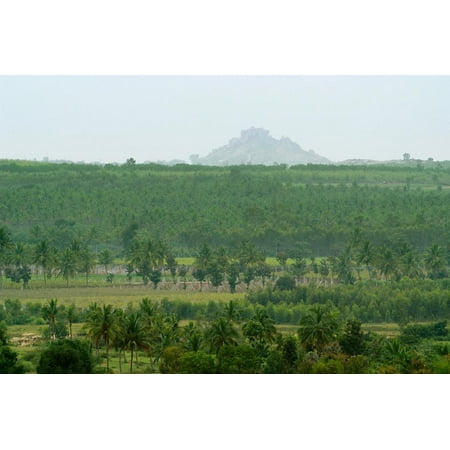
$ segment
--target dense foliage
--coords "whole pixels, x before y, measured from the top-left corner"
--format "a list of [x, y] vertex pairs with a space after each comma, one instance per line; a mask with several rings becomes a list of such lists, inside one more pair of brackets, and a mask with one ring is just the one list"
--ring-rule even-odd
[[433, 243], [445, 246], [450, 240], [449, 230], [450, 168], [444, 163], [427, 164], [414, 162], [399, 166], [274, 166], [270, 167], [254, 166], [212, 167], [181, 165], [170, 167], [153, 164], [137, 165], [105, 165], [59, 164], [0, 161], [0, 225], [13, 230], [15, 240], [28, 243], [37, 243], [44, 240], [59, 249], [67, 248], [72, 240], [78, 239], [99, 250], [107, 248], [120, 255], [135, 236], [150, 234], [153, 238], [167, 243], [177, 256], [190, 256], [204, 243], [217, 247], [232, 248], [243, 240], [250, 240], [270, 255], [301, 245], [316, 256], [335, 254], [342, 249], [356, 226], [363, 230], [367, 239], [378, 245], [387, 242], [407, 241], [421, 250]]

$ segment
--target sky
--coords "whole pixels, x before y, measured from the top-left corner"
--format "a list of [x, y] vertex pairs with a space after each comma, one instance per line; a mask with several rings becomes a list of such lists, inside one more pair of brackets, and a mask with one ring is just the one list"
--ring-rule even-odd
[[289, 137], [305, 150], [311, 149], [335, 162], [355, 158], [380, 160], [401, 159], [406, 152], [413, 158], [443, 160], [450, 159], [450, 76], [280, 76], [276, 75], [260, 76], [156, 76], [28, 76], [0, 76], [0, 158], [38, 160], [45, 158], [92, 162], [124, 162], [130, 156], [138, 162], [179, 159], [188, 161], [191, 154], [205, 155], [215, 148], [222, 146], [251, 126], [266, 128], [274, 138]]

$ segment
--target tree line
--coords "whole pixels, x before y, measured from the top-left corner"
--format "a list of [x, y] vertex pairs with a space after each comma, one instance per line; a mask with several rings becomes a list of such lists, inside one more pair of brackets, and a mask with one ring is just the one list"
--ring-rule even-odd
[[[167, 243], [153, 238], [148, 233], [137, 234], [135, 229], [128, 232], [121, 255], [123, 259], [126, 276], [129, 283], [136, 275], [146, 286], [150, 281], [155, 289], [163, 279], [169, 278], [175, 283], [182, 282], [185, 289], [187, 279], [199, 281], [201, 291], [204, 282], [215, 288], [225, 285], [233, 293], [239, 284], [245, 284], [247, 291], [255, 281], [263, 288], [268, 280], [280, 286], [294, 288], [297, 284], [314, 281], [329, 284], [337, 283], [348, 284], [370, 280], [398, 281], [403, 278], [438, 280], [448, 278], [450, 261], [450, 245], [442, 246], [435, 243], [421, 252], [410, 243], [403, 241], [389, 245], [385, 243], [376, 245], [366, 238], [360, 228], [355, 228], [344, 249], [335, 256], [315, 258], [301, 242], [286, 250], [278, 250], [276, 254], [277, 266], [269, 265], [265, 252], [250, 240], [242, 240], [232, 251], [222, 247], [212, 247], [205, 243], [196, 251], [192, 266], [178, 264], [174, 251]], [[33, 245], [15, 241], [6, 227], [0, 227], [0, 288], [4, 277], [27, 288], [34, 272], [40, 271], [45, 288], [49, 279], [55, 276], [63, 278], [68, 286], [71, 279], [78, 275], [84, 276], [86, 286], [95, 268], [102, 267], [109, 283], [113, 281], [113, 274], [107, 272], [114, 260], [114, 254], [107, 248], [97, 253], [85, 242], [75, 239], [65, 248], [60, 250], [45, 239]]]

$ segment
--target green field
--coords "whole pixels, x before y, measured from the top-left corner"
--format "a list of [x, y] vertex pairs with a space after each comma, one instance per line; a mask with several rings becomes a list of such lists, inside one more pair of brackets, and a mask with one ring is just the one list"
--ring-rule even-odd
[[0, 290], [0, 301], [8, 299], [19, 299], [21, 302], [44, 303], [51, 299], [57, 299], [59, 304], [68, 305], [73, 303], [78, 307], [85, 308], [94, 302], [111, 304], [115, 307], [125, 307], [130, 303], [137, 306], [141, 299], [146, 297], [154, 301], [160, 300], [166, 298], [169, 300], [182, 300], [196, 302], [206, 302], [210, 301], [225, 302], [243, 297], [243, 294], [236, 293], [232, 294], [228, 292], [207, 292], [176, 290], [170, 290], [154, 289], [150, 286], [135, 285], [137, 286], [103, 287], [99, 288], [87, 287], [68, 288], [27, 289], [23, 290], [13, 289], [6, 289]]

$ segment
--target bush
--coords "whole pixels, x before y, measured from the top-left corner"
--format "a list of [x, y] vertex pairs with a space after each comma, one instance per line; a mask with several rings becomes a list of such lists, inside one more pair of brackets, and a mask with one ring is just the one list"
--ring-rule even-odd
[[218, 355], [218, 365], [217, 372], [224, 374], [255, 374], [260, 373], [261, 365], [262, 361], [253, 348], [244, 344], [235, 346], [227, 345], [221, 348]]
[[37, 373], [50, 374], [88, 374], [93, 372], [93, 363], [92, 356], [87, 344], [83, 341], [62, 339], [51, 343], [42, 353], [39, 362], [37, 369]]
[[314, 364], [313, 363], [312, 370], [312, 374], [344, 374], [344, 368], [342, 362], [338, 360], [334, 359], [330, 359], [326, 361], [320, 360]]
[[4, 345], [0, 347], [0, 374], [19, 374], [24, 373], [24, 368], [22, 364], [18, 363], [17, 357], [17, 353], [10, 349], [10, 347]]
[[215, 364], [214, 359], [211, 355], [201, 351], [195, 352], [188, 352], [182, 355], [179, 360], [180, 366], [179, 373], [186, 374], [210, 374], [215, 373]]
[[365, 356], [361, 355], [350, 356], [344, 363], [345, 373], [350, 374], [364, 374], [368, 373], [370, 363], [369, 359]]
[[165, 348], [162, 354], [159, 366], [160, 373], [171, 374], [175, 374], [180, 373], [181, 367], [180, 359], [184, 352], [182, 348], [177, 346], [170, 346]]
[[291, 291], [295, 289], [296, 285], [295, 278], [289, 275], [284, 275], [280, 277], [276, 281], [275, 285], [275, 289], [282, 291]]
[[405, 344], [411, 345], [420, 342], [420, 340], [428, 338], [442, 338], [448, 336], [447, 321], [441, 321], [433, 324], [427, 325], [421, 325], [415, 324], [404, 327], [401, 333], [400, 338], [401, 342]]

